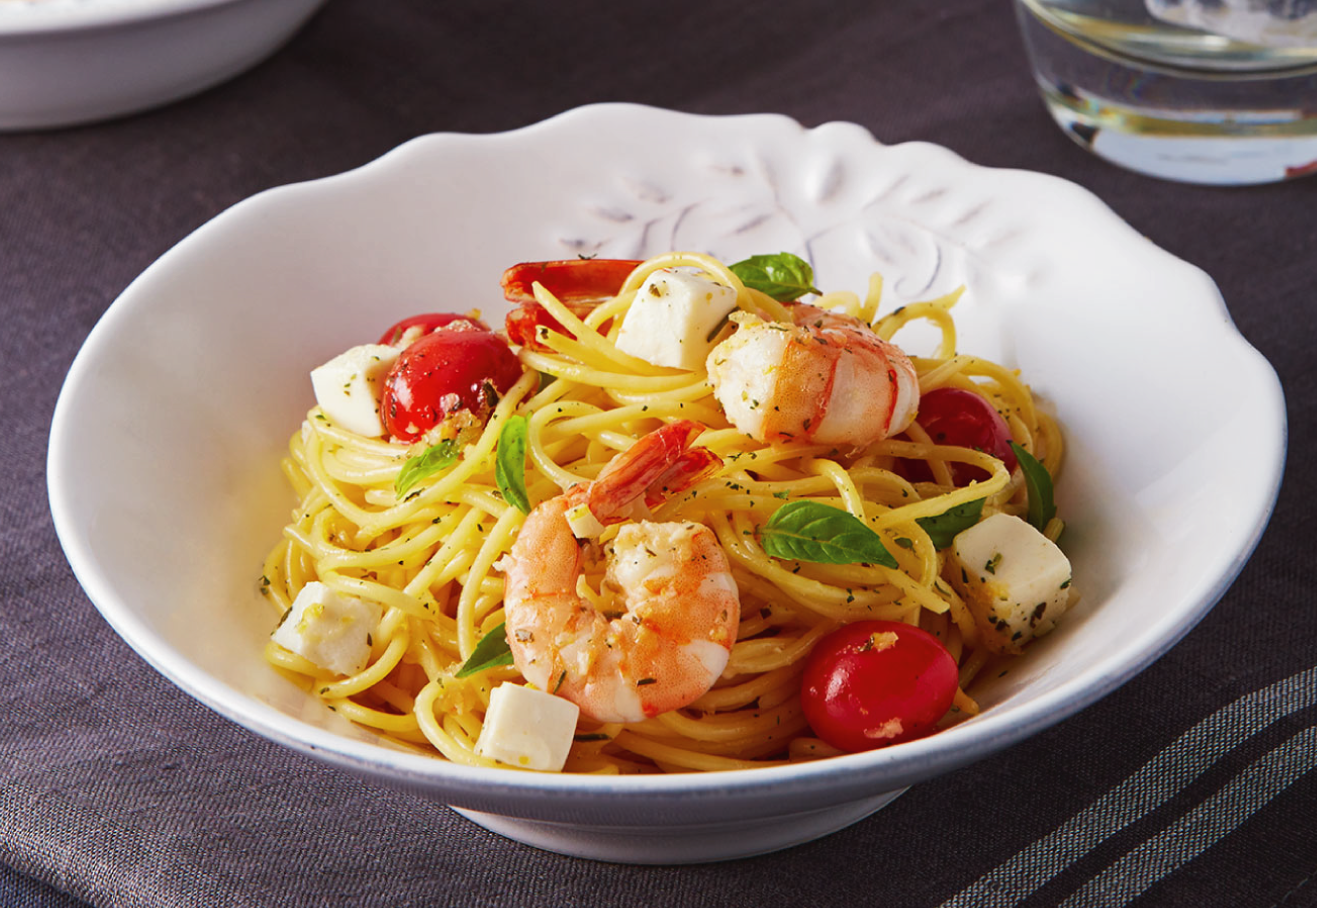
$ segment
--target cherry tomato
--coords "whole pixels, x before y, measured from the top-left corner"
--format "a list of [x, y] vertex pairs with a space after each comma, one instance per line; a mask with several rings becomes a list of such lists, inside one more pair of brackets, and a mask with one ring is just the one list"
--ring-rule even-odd
[[385, 332], [377, 343], [384, 345], [392, 345], [397, 343], [408, 329], [414, 327], [421, 327], [423, 335], [460, 320], [468, 321], [482, 329], [489, 330], [488, 326], [482, 321], [466, 315], [451, 313], [427, 313], [409, 317], [397, 322]]
[[499, 394], [506, 392], [524, 372], [515, 355], [505, 342], [487, 330], [460, 324], [451, 328], [442, 328], [420, 338], [402, 352], [385, 379], [381, 399], [381, 411], [385, 427], [392, 436], [403, 441], [414, 441], [452, 412], [465, 409], [481, 415], [491, 406], [491, 388]]
[[802, 681], [802, 706], [806, 719], [817, 736], [840, 749], [856, 753], [928, 735], [949, 709], [958, 686], [958, 672], [955, 660], [936, 637], [914, 626], [899, 622], [871, 620], [846, 625], [822, 638], [808, 657]]
[[510, 342], [534, 350], [542, 350], [544, 346], [536, 341], [537, 329], [542, 326], [554, 330], [562, 331], [560, 326], [539, 303], [524, 303], [511, 310], [506, 317], [504, 328]]
[[[540, 341], [538, 333], [541, 326], [554, 333], [567, 334], [566, 329], [542, 306], [535, 302], [523, 302], [505, 317], [505, 332], [510, 343], [541, 352], [549, 351], [553, 349]], [[583, 319], [591, 313], [596, 306], [595, 302], [570, 302], [563, 304], [577, 317]], [[601, 333], [607, 333], [612, 322], [611, 318], [603, 321], [598, 327]]]
[[643, 262], [635, 260], [599, 259], [577, 259], [571, 260], [528, 262], [518, 264], [506, 269], [501, 279], [501, 285], [506, 299], [512, 302], [534, 301], [533, 284], [537, 282], [564, 303], [602, 299], [616, 295], [629, 275]]
[[526, 262], [507, 268], [501, 279], [505, 300], [519, 304], [506, 318], [505, 329], [511, 342], [540, 352], [551, 349], [537, 340], [537, 330], [541, 327], [563, 334], [564, 329], [534, 298], [533, 285], [538, 282], [577, 316], [583, 318], [602, 300], [616, 295], [632, 272], [644, 262], [635, 260], [595, 259], [577, 259], [556, 261]]
[[[917, 421], [935, 443], [976, 449], [1003, 461], [1008, 471], [1014, 471], [1017, 460], [1008, 443], [1012, 440], [1009, 428], [1000, 414], [986, 399], [971, 391], [950, 387], [935, 389], [920, 398]], [[988, 479], [989, 474], [976, 466], [948, 464], [954, 484], [958, 487], [968, 485], [971, 481]], [[916, 460], [901, 460], [896, 471], [911, 481], [932, 481], [932, 473], [925, 462]]]

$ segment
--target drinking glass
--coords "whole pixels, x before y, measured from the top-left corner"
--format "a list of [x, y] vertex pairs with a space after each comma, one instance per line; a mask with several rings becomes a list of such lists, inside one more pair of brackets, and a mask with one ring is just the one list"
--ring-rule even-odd
[[1138, 172], [1183, 182], [1229, 185], [1273, 182], [1317, 172], [1317, 0], [1014, 0], [1036, 80], [1049, 113], [1068, 135], [1101, 157]]

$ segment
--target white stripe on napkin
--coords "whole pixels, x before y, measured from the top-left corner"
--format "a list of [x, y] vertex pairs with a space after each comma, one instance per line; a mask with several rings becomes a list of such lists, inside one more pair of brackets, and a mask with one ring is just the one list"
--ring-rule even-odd
[[1308, 727], [1250, 765], [1216, 793], [1162, 831], [1125, 855], [1066, 899], [1059, 908], [1119, 908], [1140, 895], [1153, 884], [1202, 852], [1233, 830], [1287, 787], [1317, 765], [1317, 727]]
[[[1041, 838], [944, 903], [940, 908], [1007, 908], [1031, 894], [1107, 838], [1165, 803], [1209, 768], [1221, 756], [1278, 719], [1317, 704], [1317, 666], [1244, 696], [1205, 718], [1124, 781], [1049, 834]], [[1203, 845], [1203, 849], [1231, 830], [1225, 829]]]

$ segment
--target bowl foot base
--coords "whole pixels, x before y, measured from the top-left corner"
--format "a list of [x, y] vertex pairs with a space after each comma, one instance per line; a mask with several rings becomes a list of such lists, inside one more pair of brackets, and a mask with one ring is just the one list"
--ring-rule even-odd
[[453, 807], [459, 814], [490, 831], [522, 843], [556, 853], [609, 862], [635, 864], [683, 864], [717, 862], [765, 854], [817, 839], [856, 823], [887, 805], [906, 790], [900, 789], [857, 801], [818, 810], [773, 817], [665, 827], [643, 826], [567, 824], [512, 817]]

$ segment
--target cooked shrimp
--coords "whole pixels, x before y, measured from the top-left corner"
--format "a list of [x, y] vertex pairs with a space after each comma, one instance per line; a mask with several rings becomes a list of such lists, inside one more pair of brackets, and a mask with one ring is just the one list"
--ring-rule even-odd
[[740, 431], [761, 442], [802, 441], [840, 445], [864, 446], [904, 431], [914, 419], [919, 399], [918, 379], [913, 364], [900, 348], [881, 338], [859, 319], [804, 304], [791, 306], [794, 323], [760, 321], [753, 316], [733, 313], [739, 329], [710, 352], [706, 365], [714, 393], [732, 424]]
[[517, 668], [530, 683], [575, 702], [586, 716], [605, 722], [634, 722], [685, 706], [709, 690], [726, 666], [739, 623], [739, 594], [726, 556], [711, 529], [696, 523], [625, 522], [612, 542], [603, 587], [623, 596], [624, 614], [610, 619], [579, 592], [584, 557], [568, 515], [585, 507], [600, 526], [624, 521], [646, 496], [675, 475], [683, 484], [693, 480], [691, 464], [716, 462], [686, 445], [703, 427], [683, 420], [649, 434], [614, 459], [594, 482], [579, 485], [535, 508], [527, 518], [505, 563], [506, 587], [504, 601], [508, 640]]

